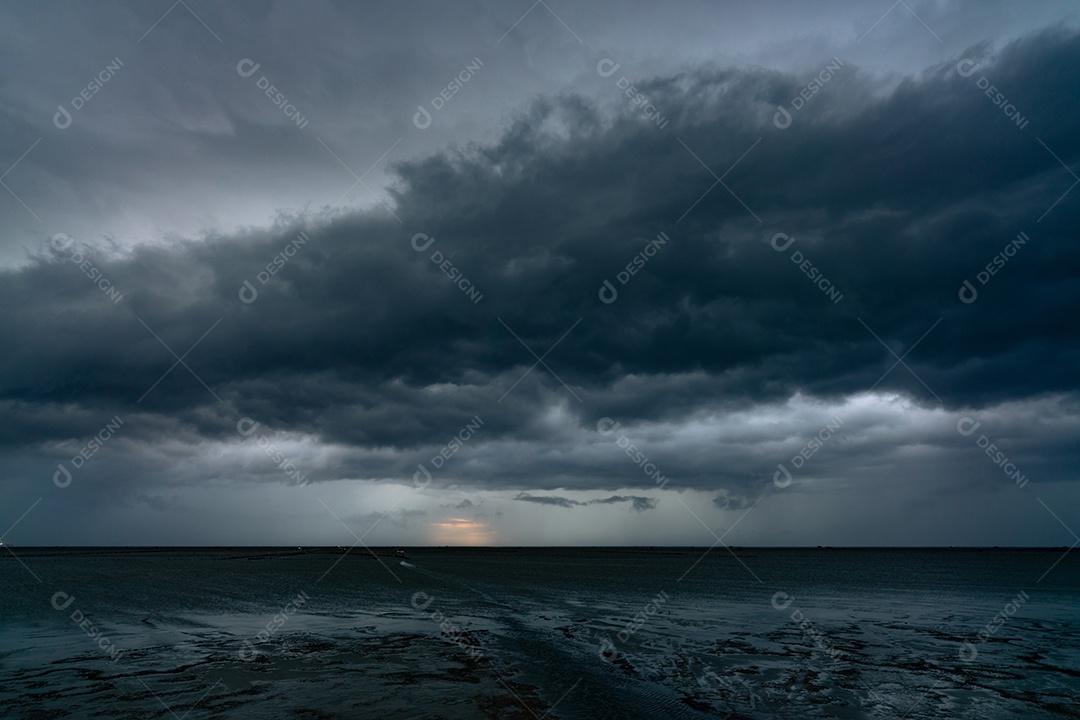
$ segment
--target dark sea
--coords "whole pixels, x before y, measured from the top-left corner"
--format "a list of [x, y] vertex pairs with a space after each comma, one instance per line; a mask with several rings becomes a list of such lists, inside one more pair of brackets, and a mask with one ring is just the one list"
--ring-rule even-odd
[[409, 548], [404, 559], [389, 549], [342, 548], [12, 548], [0, 558], [0, 718], [356, 718], [403, 719], [512, 718], [1080, 718], [1080, 550], [942, 549], [561, 548], [549, 549]]

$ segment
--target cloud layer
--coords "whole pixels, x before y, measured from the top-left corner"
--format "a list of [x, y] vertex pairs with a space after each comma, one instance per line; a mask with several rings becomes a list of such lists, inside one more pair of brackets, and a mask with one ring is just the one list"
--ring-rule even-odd
[[[824, 448], [795, 480], [845, 483], [915, 474], [932, 484], [973, 464], [988, 476], [955, 424], [962, 417], [984, 418], [1009, 437], [1016, 462], [1049, 483], [1074, 481], [1080, 256], [1073, 233], [1080, 218], [1072, 189], [1079, 148], [1072, 69], [1080, 65], [1080, 34], [1053, 28], [995, 51], [977, 46], [882, 91], [876, 77], [847, 62], [822, 83], [822, 67], [800, 74], [703, 66], [637, 83], [635, 88], [670, 121], [661, 129], [629, 99], [618, 109], [572, 92], [540, 97], [519, 112], [497, 138], [391, 164], [390, 208], [289, 214], [271, 228], [124, 249], [60, 237], [36, 250], [29, 264], [0, 275], [0, 303], [17, 311], [0, 316], [0, 398], [9, 483], [36, 483], [73, 457], [116, 416], [124, 426], [92, 453], [109, 478], [101, 483], [133, 498], [140, 488], [188, 487], [211, 480], [298, 484], [288, 461], [310, 483], [350, 480], [412, 484], [421, 464], [434, 486], [509, 493], [513, 500], [564, 507], [626, 503], [639, 512], [657, 507], [657, 499], [613, 490], [657, 488], [647, 462], [682, 489], [709, 493], [716, 509], [741, 511], [777, 489], [772, 473], [817, 437]], [[821, 441], [821, 429], [838, 416], [843, 428]], [[559, 490], [601, 493], [601, 497], [531, 494]], [[607, 418], [621, 427], [613, 436], [596, 430]], [[787, 108], [790, 126], [774, 123], [778, 107]], [[633, 439], [639, 457], [615, 441]]]

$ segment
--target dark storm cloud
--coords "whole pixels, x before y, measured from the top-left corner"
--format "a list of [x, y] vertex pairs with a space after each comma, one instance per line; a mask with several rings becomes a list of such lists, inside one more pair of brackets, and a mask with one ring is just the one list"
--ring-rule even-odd
[[514, 499], [520, 501], [544, 505], [548, 505], [567, 508], [582, 504], [568, 498], [556, 496], [533, 496], [526, 493], [519, 493]]
[[614, 496], [604, 499], [592, 501], [588, 504], [615, 504], [630, 501], [632, 504], [632, 509], [638, 512], [643, 512], [647, 510], [654, 509], [658, 506], [659, 502], [658, 498], [653, 498], [638, 496]]
[[[41, 249], [28, 267], [0, 275], [0, 303], [19, 310], [0, 319], [0, 402], [8, 419], [0, 438], [8, 447], [43, 447], [51, 461], [71, 454], [48, 444], [93, 436], [111, 416], [127, 418], [126, 442], [248, 442], [236, 426], [246, 416], [267, 432], [292, 433], [368, 453], [312, 470], [315, 481], [342, 477], [405, 478], [451, 443], [474, 416], [484, 424], [464, 445], [477, 464], [455, 466], [452, 474], [492, 488], [580, 488], [652, 483], [630, 462], [601, 464], [580, 448], [601, 442], [593, 428], [606, 415], [630, 424], [665, 423], [803, 396], [834, 401], [872, 388], [909, 395], [924, 408], [977, 409], [1007, 401], [1072, 393], [1078, 380], [1076, 357], [1079, 254], [1072, 236], [1079, 213], [1070, 185], [1078, 154], [1073, 68], [1080, 64], [1080, 36], [1055, 30], [1011, 44], [993, 59], [977, 48], [884, 92], [851, 65], [796, 113], [789, 129], [776, 128], [773, 115], [805, 87], [806, 79], [763, 70], [698, 69], [638, 84], [672, 121], [662, 130], [627, 108], [617, 115], [574, 93], [538, 99], [491, 144], [471, 144], [394, 166], [393, 211], [291, 215], [271, 229], [118, 251], [83, 246]], [[658, 449], [653, 460], [686, 487], [758, 484], [772, 472], [775, 455], [748, 457], [763, 438], [747, 442], [747, 454]], [[957, 295], [1022, 230], [1032, 239], [966, 305]], [[977, 86], [981, 76], [992, 78], [1031, 122], [1021, 130]], [[790, 258], [800, 252], [843, 296], [836, 304]], [[966, 56], [982, 62], [979, 72], [966, 78], [955, 67]], [[518, 500], [573, 506], [568, 498], [524, 495]], [[769, 241], [779, 232], [796, 239], [781, 253]], [[637, 256], [644, 266], [624, 283], [618, 277]], [[606, 280], [619, 294], [609, 305], [599, 297]], [[240, 299], [245, 281], [258, 294], [250, 304]], [[651, 499], [626, 495], [639, 512]]]
[[713, 498], [712, 502], [719, 508], [727, 510], [741, 510], [749, 508], [753, 504], [748, 498], [721, 494]]
[[606, 498], [583, 501], [579, 501], [559, 496], [535, 496], [523, 492], [512, 498], [515, 500], [567, 508], [603, 504], [620, 504], [630, 502], [633, 510], [640, 512], [656, 508], [659, 499], [639, 496], [611, 496]]

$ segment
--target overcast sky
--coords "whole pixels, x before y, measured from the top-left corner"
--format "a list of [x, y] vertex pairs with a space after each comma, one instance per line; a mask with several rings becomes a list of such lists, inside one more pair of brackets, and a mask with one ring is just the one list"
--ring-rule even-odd
[[213, 544], [1072, 545], [1080, 540], [1080, 328], [1078, 11], [1074, 2], [700, 2], [234, 3], [6, 3], [0, 6], [0, 413], [0, 537], [6, 544]]

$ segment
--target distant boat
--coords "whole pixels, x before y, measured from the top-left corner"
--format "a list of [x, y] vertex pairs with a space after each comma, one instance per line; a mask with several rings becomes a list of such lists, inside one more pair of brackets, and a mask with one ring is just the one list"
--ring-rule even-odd
[[397, 558], [408, 558], [404, 549], [397, 549], [393, 555]]

